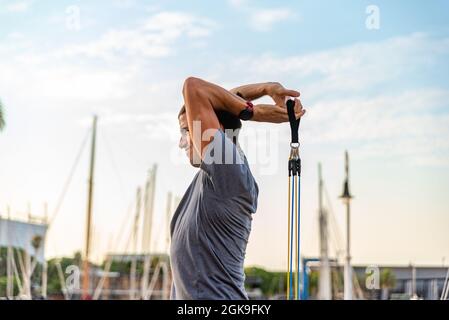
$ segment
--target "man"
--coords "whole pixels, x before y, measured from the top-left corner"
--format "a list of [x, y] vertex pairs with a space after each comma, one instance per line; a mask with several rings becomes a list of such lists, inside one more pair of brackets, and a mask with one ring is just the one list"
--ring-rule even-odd
[[[178, 118], [181, 131], [180, 148], [184, 149], [192, 165], [200, 169], [189, 186], [174, 215], [170, 226], [172, 239], [170, 252], [173, 281], [171, 299], [248, 299], [244, 286], [244, 256], [251, 228], [252, 214], [256, 212], [258, 192], [258, 187], [248, 165], [246, 158], [237, 142], [238, 131], [241, 127], [240, 119], [275, 123], [288, 122], [288, 116], [285, 104], [285, 97], [299, 97], [299, 92], [286, 89], [278, 83], [264, 83], [242, 86], [228, 91], [216, 85], [197, 78], [190, 77], [186, 80], [183, 87], [184, 105], [179, 114]], [[274, 105], [254, 105], [250, 102], [265, 95], [269, 96], [275, 101]], [[305, 113], [299, 100], [295, 98], [295, 112], [298, 119]]]

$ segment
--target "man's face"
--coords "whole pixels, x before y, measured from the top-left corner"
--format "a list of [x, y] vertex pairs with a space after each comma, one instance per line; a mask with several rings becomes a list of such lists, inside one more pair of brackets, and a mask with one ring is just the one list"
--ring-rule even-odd
[[191, 137], [189, 132], [187, 118], [186, 113], [184, 113], [180, 115], [178, 119], [180, 128], [181, 135], [179, 143], [179, 148], [184, 149], [187, 156], [192, 166], [197, 167], [201, 166], [200, 165], [194, 163], [194, 153], [196, 153], [196, 151], [191, 140]]

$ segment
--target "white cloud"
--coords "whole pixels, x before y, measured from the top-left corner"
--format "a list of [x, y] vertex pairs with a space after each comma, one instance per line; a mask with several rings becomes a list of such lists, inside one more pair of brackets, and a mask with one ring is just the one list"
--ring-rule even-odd
[[70, 46], [63, 50], [61, 54], [70, 56], [81, 55], [89, 57], [97, 57], [109, 60], [122, 57], [128, 58], [131, 57], [158, 58], [174, 54], [174, 48], [177, 40], [180, 40], [184, 36], [188, 38], [204, 38], [209, 36], [215, 25], [211, 20], [201, 18], [191, 14], [179, 12], [160, 12], [150, 17], [138, 27], [134, 29], [117, 30], [109, 31], [97, 40], [90, 43]]
[[136, 6], [136, 4], [137, 4], [135, 0], [115, 0], [111, 3], [115, 6], [121, 8], [128, 8]]
[[249, 24], [252, 29], [262, 32], [269, 31], [274, 27], [274, 25], [283, 21], [291, 19], [297, 15], [289, 9], [284, 7], [274, 8], [261, 8], [251, 4], [249, 0], [228, 0], [228, 3], [234, 8], [249, 17]]
[[296, 55], [281, 57], [268, 54], [262, 54], [258, 56], [251, 56], [232, 60], [231, 65], [223, 66], [224, 70], [217, 70], [218, 73], [227, 72], [226, 82], [230, 82], [239, 75], [243, 65], [250, 78], [244, 81], [285, 79], [283, 81], [307, 92], [308, 99], [337, 94], [366, 94], [373, 86], [380, 86], [391, 83], [384, 89], [388, 89], [398, 81], [403, 79], [404, 74], [414, 74], [418, 69], [425, 70], [437, 68], [438, 60], [449, 54], [449, 38], [433, 38], [421, 33], [415, 33], [407, 36], [392, 38], [377, 42], [358, 43], [351, 45], [303, 55]]
[[232, 6], [238, 8], [242, 7], [248, 4], [249, 0], [228, 0], [228, 3]]
[[[305, 138], [313, 144], [325, 148], [329, 146], [344, 148], [350, 146], [361, 155], [371, 159], [382, 158], [392, 158], [414, 164], [449, 165], [449, 143], [447, 142], [449, 117], [447, 106], [449, 95], [447, 90], [429, 85], [417, 85], [407, 81], [431, 74], [447, 61], [449, 53], [449, 38], [433, 38], [423, 34], [412, 34], [407, 36], [399, 37], [376, 42], [361, 43], [310, 54], [282, 57], [264, 54], [237, 59], [212, 71], [214, 82], [227, 83], [231, 87], [247, 83], [265, 81], [279, 81], [288, 87], [301, 90], [303, 104], [309, 110], [303, 125]], [[247, 70], [243, 79], [241, 73], [242, 69]]]
[[[165, 141], [169, 138], [174, 142], [179, 137], [177, 116], [177, 112], [162, 112], [157, 114], [153, 113], [112, 113], [102, 118], [102, 125], [109, 126], [118, 126], [125, 125], [139, 130], [149, 139]], [[86, 123], [90, 124], [90, 119], [86, 119]]]
[[16, 13], [23, 12], [27, 11], [30, 7], [32, 3], [32, 1], [17, 1], [19, 2], [14, 2], [9, 4], [5, 6], [5, 10], [8, 12], [12, 12]]
[[250, 23], [253, 28], [258, 31], [268, 31], [272, 29], [275, 24], [289, 19], [293, 17], [292, 13], [289, 9], [285, 8], [275, 8], [271, 9], [262, 9], [254, 11], [251, 15], [250, 19]]
[[14, 40], [20, 40], [24, 39], [24, 35], [22, 33], [18, 32], [12, 32], [7, 35], [7, 38]]
[[[128, 90], [126, 84], [133, 71], [128, 68], [121, 68], [120, 72], [117, 70], [102, 70], [90, 67], [84, 67], [73, 65], [54, 62], [52, 63], [49, 57], [35, 55], [31, 55], [17, 56], [4, 64], [0, 63], [2, 74], [0, 77], [0, 82], [5, 94], [12, 93], [19, 87], [23, 87], [23, 97], [38, 97], [45, 100], [49, 99], [55, 101], [73, 100], [98, 101], [108, 97], [118, 99], [127, 95]], [[23, 73], [27, 75], [27, 78], [22, 77]]]
[[449, 99], [449, 90], [422, 89], [420, 90], [411, 90], [394, 94], [381, 94], [366, 98], [354, 98], [330, 100], [325, 99], [314, 104], [307, 118], [305, 139], [313, 144], [329, 144], [352, 145], [359, 155], [368, 158], [404, 160], [409, 163], [431, 164], [442, 163], [449, 166], [449, 142], [447, 138], [449, 134], [449, 114], [436, 112], [445, 108]]
[[[403, 83], [396, 90], [394, 86], [412, 73], [415, 77], [423, 70], [438, 68], [439, 59], [445, 59], [449, 53], [449, 38], [432, 38], [423, 34], [412, 35], [368, 43], [361, 43], [325, 51], [304, 55], [280, 57], [265, 54], [238, 59], [222, 60], [214, 66], [209, 65], [198, 72], [210, 80], [220, 84], [239, 85], [243, 83], [266, 81], [279, 81], [290, 87], [301, 90], [303, 103], [308, 110], [307, 120], [303, 125], [305, 136], [317, 146], [336, 145], [353, 145], [355, 150], [367, 157], [396, 157], [417, 164], [448, 164], [449, 147], [446, 141], [449, 134], [446, 124], [449, 116], [443, 111], [449, 98], [449, 93], [443, 89], [424, 87], [416, 90]], [[1, 71], [0, 82], [4, 95], [12, 96], [18, 87], [22, 88], [21, 96], [41, 99], [49, 105], [60, 106], [63, 100], [66, 107], [95, 106], [110, 110], [105, 122], [118, 123], [131, 127], [137, 123], [143, 132], [148, 132], [148, 128], [158, 128], [151, 133], [151, 138], [156, 138], [155, 131], [159, 134], [158, 139], [173, 131], [175, 124], [160, 125], [159, 108], [168, 105], [176, 110], [181, 98], [180, 91], [182, 80], [179, 75], [169, 75], [162, 79], [160, 73], [144, 80], [143, 76], [149, 69], [143, 68], [138, 59], [126, 64], [109, 64], [108, 68], [74, 63], [63, 56], [55, 59], [51, 54], [35, 54], [31, 48], [17, 50], [25, 53], [17, 54], [5, 43], [0, 48], [0, 55], [12, 57], [0, 64]], [[168, 44], [182, 36], [189, 37], [188, 32], [196, 32], [192, 16], [170, 15], [152, 16], [138, 31], [155, 37], [152, 46], [146, 47], [133, 31], [116, 31], [102, 37], [101, 44], [91, 56], [98, 57], [100, 53], [114, 57], [115, 50], [125, 50], [127, 55], [154, 56], [153, 48], [171, 48]], [[123, 103], [127, 104], [126, 112], [121, 111], [116, 114], [123, 107]], [[157, 112], [150, 117], [146, 116], [149, 112]], [[163, 119], [172, 118], [165, 113]], [[207, 71], [214, 75], [207, 77]], [[28, 74], [24, 80], [21, 74]], [[247, 70], [242, 77], [242, 69]]]

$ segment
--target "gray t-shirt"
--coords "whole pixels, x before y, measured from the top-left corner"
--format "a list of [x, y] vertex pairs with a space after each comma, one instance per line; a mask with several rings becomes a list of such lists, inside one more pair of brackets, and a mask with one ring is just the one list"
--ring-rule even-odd
[[214, 136], [214, 140], [207, 147], [201, 168], [192, 181], [173, 216], [170, 229], [171, 235], [171, 250], [170, 254], [173, 282], [170, 299], [248, 299], [244, 286], [244, 261], [247, 244], [251, 229], [252, 213], [256, 212], [257, 206], [258, 186], [250, 170], [245, 156], [239, 147], [235, 144], [219, 129]]

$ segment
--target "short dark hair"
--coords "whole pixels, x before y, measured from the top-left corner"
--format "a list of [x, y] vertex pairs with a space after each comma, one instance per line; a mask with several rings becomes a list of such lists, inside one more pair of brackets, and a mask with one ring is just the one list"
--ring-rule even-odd
[[[236, 116], [229, 112], [221, 110], [217, 110], [219, 111], [215, 111], [217, 117], [219, 121], [223, 126], [225, 130], [230, 129], [234, 130], [241, 129], [242, 125], [242, 123], [240, 119]], [[186, 112], [185, 105], [183, 105], [178, 115], [178, 118]]]

